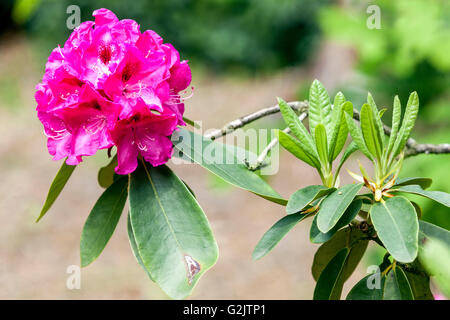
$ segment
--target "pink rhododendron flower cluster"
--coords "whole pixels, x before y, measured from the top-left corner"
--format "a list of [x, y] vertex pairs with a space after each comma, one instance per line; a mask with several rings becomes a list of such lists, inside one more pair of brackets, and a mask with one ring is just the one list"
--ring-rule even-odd
[[63, 46], [55, 48], [49, 56], [42, 82], [37, 85], [36, 99], [38, 117], [43, 124], [45, 133], [48, 137], [48, 151], [56, 161], [67, 157], [66, 164], [75, 165], [82, 161], [82, 156], [91, 156], [98, 150], [117, 146], [118, 165], [115, 171], [119, 174], [128, 174], [136, 169], [139, 155], [154, 166], [164, 164], [172, 155], [172, 143], [169, 137], [178, 125], [185, 125], [182, 119], [184, 105], [179, 93], [188, 87], [191, 81], [191, 71], [186, 61], [180, 61], [179, 53], [171, 44], [165, 43], [159, 35], [149, 29], [141, 34], [139, 25], [133, 20], [118, 20], [114, 13], [106, 9], [94, 10], [95, 22], [87, 21], [77, 27]]

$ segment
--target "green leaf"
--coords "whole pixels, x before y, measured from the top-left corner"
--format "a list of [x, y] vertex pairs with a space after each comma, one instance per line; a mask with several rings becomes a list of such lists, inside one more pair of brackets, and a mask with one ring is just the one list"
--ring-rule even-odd
[[137, 247], [136, 241], [132, 227], [130, 218], [130, 214], [128, 212], [127, 219], [127, 231], [130, 244], [133, 254], [135, 257], [138, 263], [145, 271], [151, 280], [154, 281], [150, 273], [147, 269], [143, 262], [138, 250]]
[[[333, 112], [338, 109], [338, 107], [346, 101], [344, 95], [340, 90], [335, 96], [333, 104]], [[336, 115], [334, 112], [333, 115]], [[337, 118], [336, 119], [337, 121]]]
[[377, 289], [376, 287], [370, 289], [368, 283], [375, 275], [372, 274], [367, 276], [362, 279], [351, 289], [346, 298], [346, 300], [382, 300], [383, 294], [384, 278], [380, 280], [381, 287]]
[[430, 277], [426, 273], [423, 267], [419, 262], [417, 258], [409, 267], [403, 269], [413, 292], [414, 300], [434, 300], [433, 294], [430, 289]]
[[320, 231], [324, 233], [328, 232], [335, 226], [364, 184], [350, 184], [339, 188], [326, 197], [323, 201], [318, 212], [317, 225]]
[[415, 185], [419, 185], [422, 189], [426, 189], [431, 186], [432, 183], [432, 179], [428, 178], [414, 177], [411, 177], [407, 178], [400, 178], [396, 179], [394, 186], [398, 186]]
[[289, 231], [298, 223], [310, 215], [308, 214], [295, 213], [297, 214], [291, 214], [284, 217], [275, 223], [263, 236], [256, 246], [253, 252], [252, 256], [253, 260], [257, 260], [263, 257], [270, 252]]
[[336, 190], [335, 188], [328, 188], [324, 186], [320, 185], [312, 185], [304, 188], [300, 189], [293, 193], [288, 202], [286, 209], [287, 214], [292, 214], [300, 212], [304, 209], [314, 201]]
[[277, 136], [280, 143], [283, 147], [299, 159], [305, 162], [311, 166], [320, 169], [320, 164], [316, 158], [309, 155], [303, 150], [303, 146], [298, 140], [286, 133], [280, 130], [277, 130]]
[[315, 138], [317, 153], [318, 153], [320, 162], [322, 167], [328, 167], [328, 155], [327, 136], [326, 131], [324, 126], [320, 123], [316, 125], [315, 132]]
[[414, 300], [413, 294], [407, 278], [405, 274], [401, 268], [397, 267], [394, 269], [390, 270], [386, 276], [386, 279], [384, 285], [383, 296], [383, 300]]
[[194, 162], [199, 164], [214, 174], [231, 184], [254, 193], [268, 200], [284, 205], [288, 202], [284, 199], [275, 191], [259, 176], [255, 173], [249, 170], [245, 165], [238, 157], [238, 148], [212, 141], [192, 132], [180, 128], [173, 136], [174, 142], [174, 156], [180, 157], [188, 161]]
[[360, 210], [362, 205], [362, 200], [354, 200], [350, 205], [345, 211], [343, 215], [332, 229], [326, 233], [322, 233], [317, 226], [317, 214], [312, 223], [310, 231], [310, 241], [313, 243], [323, 243], [331, 239], [334, 234], [340, 229], [346, 225], [350, 224], [351, 222], [356, 216]]
[[419, 108], [419, 100], [417, 92], [413, 92], [410, 96], [407, 105], [401, 127], [399, 131], [398, 136], [394, 144], [392, 153], [390, 158], [392, 159], [398, 155], [403, 149], [408, 139], [412, 129], [414, 126], [417, 116]]
[[314, 138], [315, 134], [316, 125], [321, 124], [325, 126], [327, 135], [330, 135], [332, 131], [332, 124], [331, 105], [329, 97], [326, 89], [318, 80], [314, 80], [310, 88], [309, 95], [309, 126], [311, 133]]
[[393, 107], [392, 124], [391, 134], [390, 134], [388, 146], [386, 154], [387, 158], [390, 154], [394, 146], [398, 133], [400, 123], [401, 119], [401, 104], [399, 99], [398, 96], [395, 96], [394, 101]]
[[317, 281], [324, 268], [336, 254], [339, 251], [344, 248], [349, 248], [351, 251], [345, 263], [340, 282], [343, 283], [349, 278], [356, 268], [364, 254], [368, 244], [367, 236], [360, 230], [353, 228], [347, 227], [340, 230], [328, 241], [322, 244], [317, 251], [314, 257], [312, 268], [312, 272], [313, 278]]
[[128, 179], [126, 176], [119, 179], [106, 189], [97, 201], [92, 210], [85, 223], [82, 233], [80, 244], [81, 266], [84, 267], [93, 262], [101, 253], [107, 244], [113, 233], [116, 227], [124, 207], [128, 194], [127, 190], [128, 184]]
[[361, 109], [360, 118], [361, 129], [365, 144], [372, 155], [381, 162], [382, 154], [382, 142], [378, 132], [376, 122], [374, 118], [373, 112], [371, 108], [368, 104], [364, 104]]
[[117, 155], [115, 155], [111, 160], [108, 165], [105, 166], [100, 169], [98, 173], [98, 182], [100, 186], [106, 189], [107, 188], [114, 182], [114, 173], [115, 175], [114, 169], [117, 165]]
[[147, 270], [158, 285], [171, 297], [177, 299], [183, 298], [189, 295], [201, 276], [216, 263], [218, 255], [217, 245], [205, 215], [197, 202], [185, 185], [167, 166], [152, 167], [144, 162], [131, 175], [130, 181], [129, 196], [131, 224], [139, 254]]
[[290, 129], [293, 134], [301, 141], [302, 148], [309, 157], [318, 159], [318, 158], [313, 139], [301, 121], [299, 120], [297, 115], [292, 109], [285, 101], [278, 97], [278, 102], [280, 109], [282, 115], [284, 120]]
[[447, 230], [428, 222], [421, 220], [419, 220], [419, 245], [423, 248], [424, 245], [428, 239], [433, 239], [441, 241], [445, 243], [449, 246], [450, 246], [450, 232]]
[[359, 150], [371, 160], [373, 161], [373, 157], [366, 145], [360, 128], [358, 127], [351, 116], [345, 113], [347, 124], [349, 131], [354, 143], [356, 144]]
[[425, 243], [423, 248], [420, 253], [419, 259], [429, 274], [432, 275], [439, 288], [444, 294], [446, 297], [450, 297], [450, 272], [448, 267], [450, 264], [450, 246], [446, 243], [435, 239], [431, 239]]
[[348, 129], [346, 120], [344, 112], [350, 115], [354, 114], [353, 113], [353, 105], [348, 101], [336, 108], [338, 113], [336, 121], [333, 118], [333, 124], [334, 126], [329, 145], [329, 152], [330, 160], [333, 161], [339, 154], [342, 150], [344, 146], [347, 139], [348, 133]]
[[42, 208], [39, 216], [36, 221], [37, 222], [42, 219], [42, 217], [46, 214], [53, 204], [63, 189], [73, 172], [76, 166], [68, 165], [66, 164], [65, 159], [53, 181], [48, 192], [43, 208]]
[[412, 262], [417, 257], [418, 245], [418, 219], [413, 205], [404, 197], [397, 196], [389, 199], [384, 202], [375, 203], [371, 208], [369, 213], [378, 236], [394, 259], [400, 262], [407, 263]]
[[391, 192], [400, 192], [413, 194], [422, 196], [428, 198], [444, 205], [448, 207], [450, 207], [450, 194], [445, 192], [437, 191], [426, 191], [422, 189], [419, 185], [408, 185], [393, 189], [392, 188]]
[[336, 286], [338, 284], [338, 280], [341, 273], [346, 259], [350, 251], [348, 248], [342, 248], [331, 260], [328, 264], [324, 269], [320, 275], [315, 288], [314, 293], [313, 300], [329, 300], [331, 299]]
[[374, 121], [375, 121], [376, 129], [380, 138], [380, 142], [383, 150], [385, 146], [385, 138], [383, 125], [381, 119], [381, 117], [384, 112], [383, 110], [378, 111], [378, 109], [372, 96], [369, 92], [368, 94], [368, 98], [367, 99], [368, 103], [371, 108]]

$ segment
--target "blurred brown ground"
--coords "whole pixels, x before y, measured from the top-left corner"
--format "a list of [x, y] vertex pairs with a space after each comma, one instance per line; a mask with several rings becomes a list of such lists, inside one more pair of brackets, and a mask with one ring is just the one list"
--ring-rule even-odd
[[[102, 189], [96, 184], [97, 168], [107, 162], [104, 152], [84, 161], [77, 169], [56, 203], [40, 223], [34, 223], [51, 182], [61, 163], [52, 162], [47, 152], [43, 130], [35, 114], [34, 87], [42, 76], [43, 66], [38, 64], [28, 43], [23, 37], [15, 37], [0, 43], [0, 295], [0, 299], [166, 299], [165, 294], [149, 280], [132, 255], [127, 238], [125, 213], [112, 238], [99, 259], [81, 272], [81, 290], [66, 289], [67, 266], [79, 264], [79, 240], [83, 224]], [[252, 250], [264, 232], [276, 221], [284, 215], [283, 207], [273, 204], [245, 191], [235, 188], [220, 192], [211, 188], [210, 180], [205, 170], [195, 165], [170, 166], [193, 188], [209, 219], [220, 249], [219, 261], [200, 281], [191, 299], [312, 299], [314, 283], [310, 270], [314, 253], [318, 246], [310, 243], [308, 234], [310, 221], [305, 221], [292, 230], [268, 256], [256, 262], [251, 260]], [[321, 49], [314, 64], [306, 69], [286, 70], [271, 77], [252, 79], [240, 79], [209, 76], [194, 77], [195, 94], [186, 104], [186, 116], [192, 119], [202, 119], [204, 128], [219, 127], [226, 122], [274, 103], [276, 95], [293, 100], [299, 84], [306, 76], [319, 78], [331, 90], [348, 75], [353, 60], [352, 53], [327, 43]], [[320, 183], [316, 172], [286, 152], [281, 152], [282, 165], [278, 174], [270, 178], [271, 185], [286, 197], [302, 186]], [[365, 273], [361, 266], [347, 284], [346, 289]]]

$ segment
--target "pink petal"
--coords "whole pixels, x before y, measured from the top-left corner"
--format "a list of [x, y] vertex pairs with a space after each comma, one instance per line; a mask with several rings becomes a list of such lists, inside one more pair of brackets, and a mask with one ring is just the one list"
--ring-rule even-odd
[[107, 9], [103, 8], [99, 9], [98, 9], [93, 12], [93, 16], [95, 17], [95, 24], [99, 26], [101, 25], [113, 23], [118, 21], [118, 19], [115, 14], [111, 11]]

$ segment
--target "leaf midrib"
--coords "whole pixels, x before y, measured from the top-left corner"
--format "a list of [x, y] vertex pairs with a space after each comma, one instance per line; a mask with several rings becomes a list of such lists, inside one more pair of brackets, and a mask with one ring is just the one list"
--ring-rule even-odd
[[400, 243], [401, 243], [406, 251], [411, 256], [410, 252], [407, 247], [401, 232], [392, 214], [386, 205], [386, 204], [384, 201], [382, 204], [385, 208], [389, 215], [389, 216], [394, 223], [395, 228], [400, 236], [399, 238], [401, 239]]
[[166, 212], [163, 206], [160, 198], [156, 190], [156, 188], [151, 177], [146, 165], [144, 161], [142, 161], [145, 172], [150, 183], [156, 199], [160, 207], [170, 231], [172, 234], [179, 250], [182, 255], [184, 251], [183, 248], [180, 243], [170, 222]]

